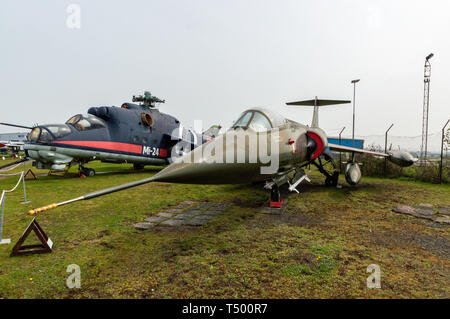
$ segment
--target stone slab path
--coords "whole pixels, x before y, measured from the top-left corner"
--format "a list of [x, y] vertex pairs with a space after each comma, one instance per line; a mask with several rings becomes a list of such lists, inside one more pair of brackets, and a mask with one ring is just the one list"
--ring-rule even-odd
[[145, 230], [163, 226], [169, 227], [186, 226], [201, 226], [205, 224], [222, 213], [232, 205], [228, 203], [199, 202], [185, 201], [174, 207], [158, 213], [156, 216], [146, 218], [145, 221], [134, 224], [135, 229]]
[[403, 205], [398, 206], [393, 209], [394, 212], [411, 215], [419, 218], [428, 219], [439, 223], [443, 223], [450, 224], [449, 210], [449, 206], [440, 206], [436, 209], [433, 208], [431, 204], [423, 204], [423, 203], [415, 208], [409, 206]]

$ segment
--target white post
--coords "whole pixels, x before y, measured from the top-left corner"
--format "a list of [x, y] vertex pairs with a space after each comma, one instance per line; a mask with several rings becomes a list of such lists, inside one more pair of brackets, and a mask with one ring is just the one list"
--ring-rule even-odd
[[5, 191], [3, 191], [1, 197], [1, 210], [0, 227], [0, 244], [9, 244], [11, 243], [11, 239], [2, 239], [3, 224], [4, 216], [4, 209], [5, 195]]
[[23, 204], [29, 203], [32, 201], [27, 201], [26, 190], [25, 180], [26, 170], [26, 162], [24, 162], [24, 168], [23, 175], [22, 180], [23, 178], [23, 184], [24, 198], [24, 202], [21, 203]]

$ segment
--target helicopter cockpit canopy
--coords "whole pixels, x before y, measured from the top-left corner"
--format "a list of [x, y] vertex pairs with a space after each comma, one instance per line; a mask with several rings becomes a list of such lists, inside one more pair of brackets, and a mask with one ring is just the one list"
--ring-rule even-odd
[[41, 141], [46, 142], [52, 141], [52, 140], [63, 137], [71, 133], [70, 129], [67, 125], [63, 124], [47, 124], [49, 125], [40, 126], [33, 128], [31, 132], [27, 136], [28, 141], [33, 142]]
[[243, 112], [236, 122], [232, 125], [232, 129], [241, 128], [245, 129], [249, 128], [257, 132], [261, 132], [268, 131], [275, 127], [279, 126], [285, 123], [286, 119], [280, 115], [276, 113], [266, 109], [259, 108], [255, 108]]
[[84, 131], [101, 128], [105, 128], [107, 126], [106, 125], [104, 121], [98, 117], [90, 114], [78, 114], [76, 115], [71, 117], [66, 123], [66, 124], [71, 125], [79, 131]]

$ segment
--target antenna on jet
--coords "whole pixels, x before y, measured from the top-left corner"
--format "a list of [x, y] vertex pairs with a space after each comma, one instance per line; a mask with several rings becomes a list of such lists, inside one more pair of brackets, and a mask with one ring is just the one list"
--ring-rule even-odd
[[150, 108], [154, 108], [156, 107], [155, 103], [165, 103], [165, 100], [162, 100], [155, 96], [152, 96], [150, 92], [145, 90], [144, 95], [136, 95], [138, 96], [133, 95], [132, 100], [134, 102], [142, 102], [140, 105], [146, 106]]

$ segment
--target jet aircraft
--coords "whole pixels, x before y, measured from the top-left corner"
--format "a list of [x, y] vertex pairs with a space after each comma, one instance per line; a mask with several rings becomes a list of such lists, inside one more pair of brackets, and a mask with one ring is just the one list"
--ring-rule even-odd
[[[32, 215], [67, 204], [82, 200], [86, 200], [155, 181], [162, 182], [197, 184], [236, 184], [262, 181], [266, 182], [265, 187], [271, 191], [271, 207], [281, 207], [282, 200], [280, 196], [279, 187], [285, 184], [289, 184], [289, 190], [298, 192], [297, 188], [300, 182], [307, 179], [304, 169], [307, 165], [314, 164], [325, 177], [326, 185], [337, 185], [339, 174], [335, 169], [328, 169], [328, 166], [335, 167], [331, 156], [327, 153], [327, 149], [343, 152], [348, 152], [352, 153], [351, 160], [346, 164], [345, 175], [348, 184], [355, 185], [361, 180], [361, 171], [355, 159], [355, 153], [363, 153], [384, 157], [401, 166], [408, 166], [413, 164], [415, 160], [409, 153], [398, 151], [387, 153], [376, 152], [350, 147], [328, 143], [325, 131], [318, 126], [318, 112], [319, 106], [335, 104], [349, 103], [349, 101], [330, 100], [320, 100], [316, 98], [312, 100], [288, 103], [288, 105], [309, 105], [314, 106], [313, 120], [310, 126], [290, 120], [270, 110], [258, 108], [247, 109], [228, 131], [179, 158], [170, 165], [151, 177], [98, 191], [92, 192], [64, 202], [52, 204], [41, 208], [30, 210], [28, 214]], [[270, 173], [263, 173], [261, 168], [266, 167], [267, 163], [258, 151], [255, 159], [251, 160], [251, 150], [254, 145], [249, 141], [256, 140], [261, 136], [258, 147], [264, 147], [268, 148], [269, 140], [274, 141], [276, 147], [272, 148], [273, 155], [278, 163], [277, 169]], [[230, 162], [225, 161], [228, 154], [234, 155], [240, 152], [245, 161], [241, 162], [234, 160]], [[239, 138], [244, 139], [245, 143], [238, 143]], [[218, 161], [217, 153], [223, 159]]]
[[[96, 171], [83, 165], [93, 160], [115, 163], [133, 163], [135, 169], [140, 169], [147, 165], [168, 165], [172, 160], [172, 156], [177, 157], [211, 139], [208, 135], [195, 132], [183, 126], [175, 117], [161, 112], [157, 109], [155, 103], [165, 103], [147, 91], [143, 95], [133, 96], [133, 102], [141, 102], [140, 104], [130, 103], [125, 103], [118, 107], [91, 107], [86, 114], [78, 114], [73, 116], [64, 124], [49, 124], [30, 127], [4, 123], [0, 124], [31, 129], [26, 142], [23, 147], [28, 158], [34, 160], [33, 165], [40, 169], [50, 169], [54, 171], [61, 171], [68, 168], [72, 165], [79, 164], [80, 174], [87, 176], [94, 176]], [[208, 130], [208, 134], [216, 134], [220, 127], [214, 126]]]
[[11, 152], [12, 156], [14, 157], [18, 157], [18, 154], [23, 148], [24, 143], [19, 141], [0, 141], [0, 153], [3, 154], [10, 152]]

